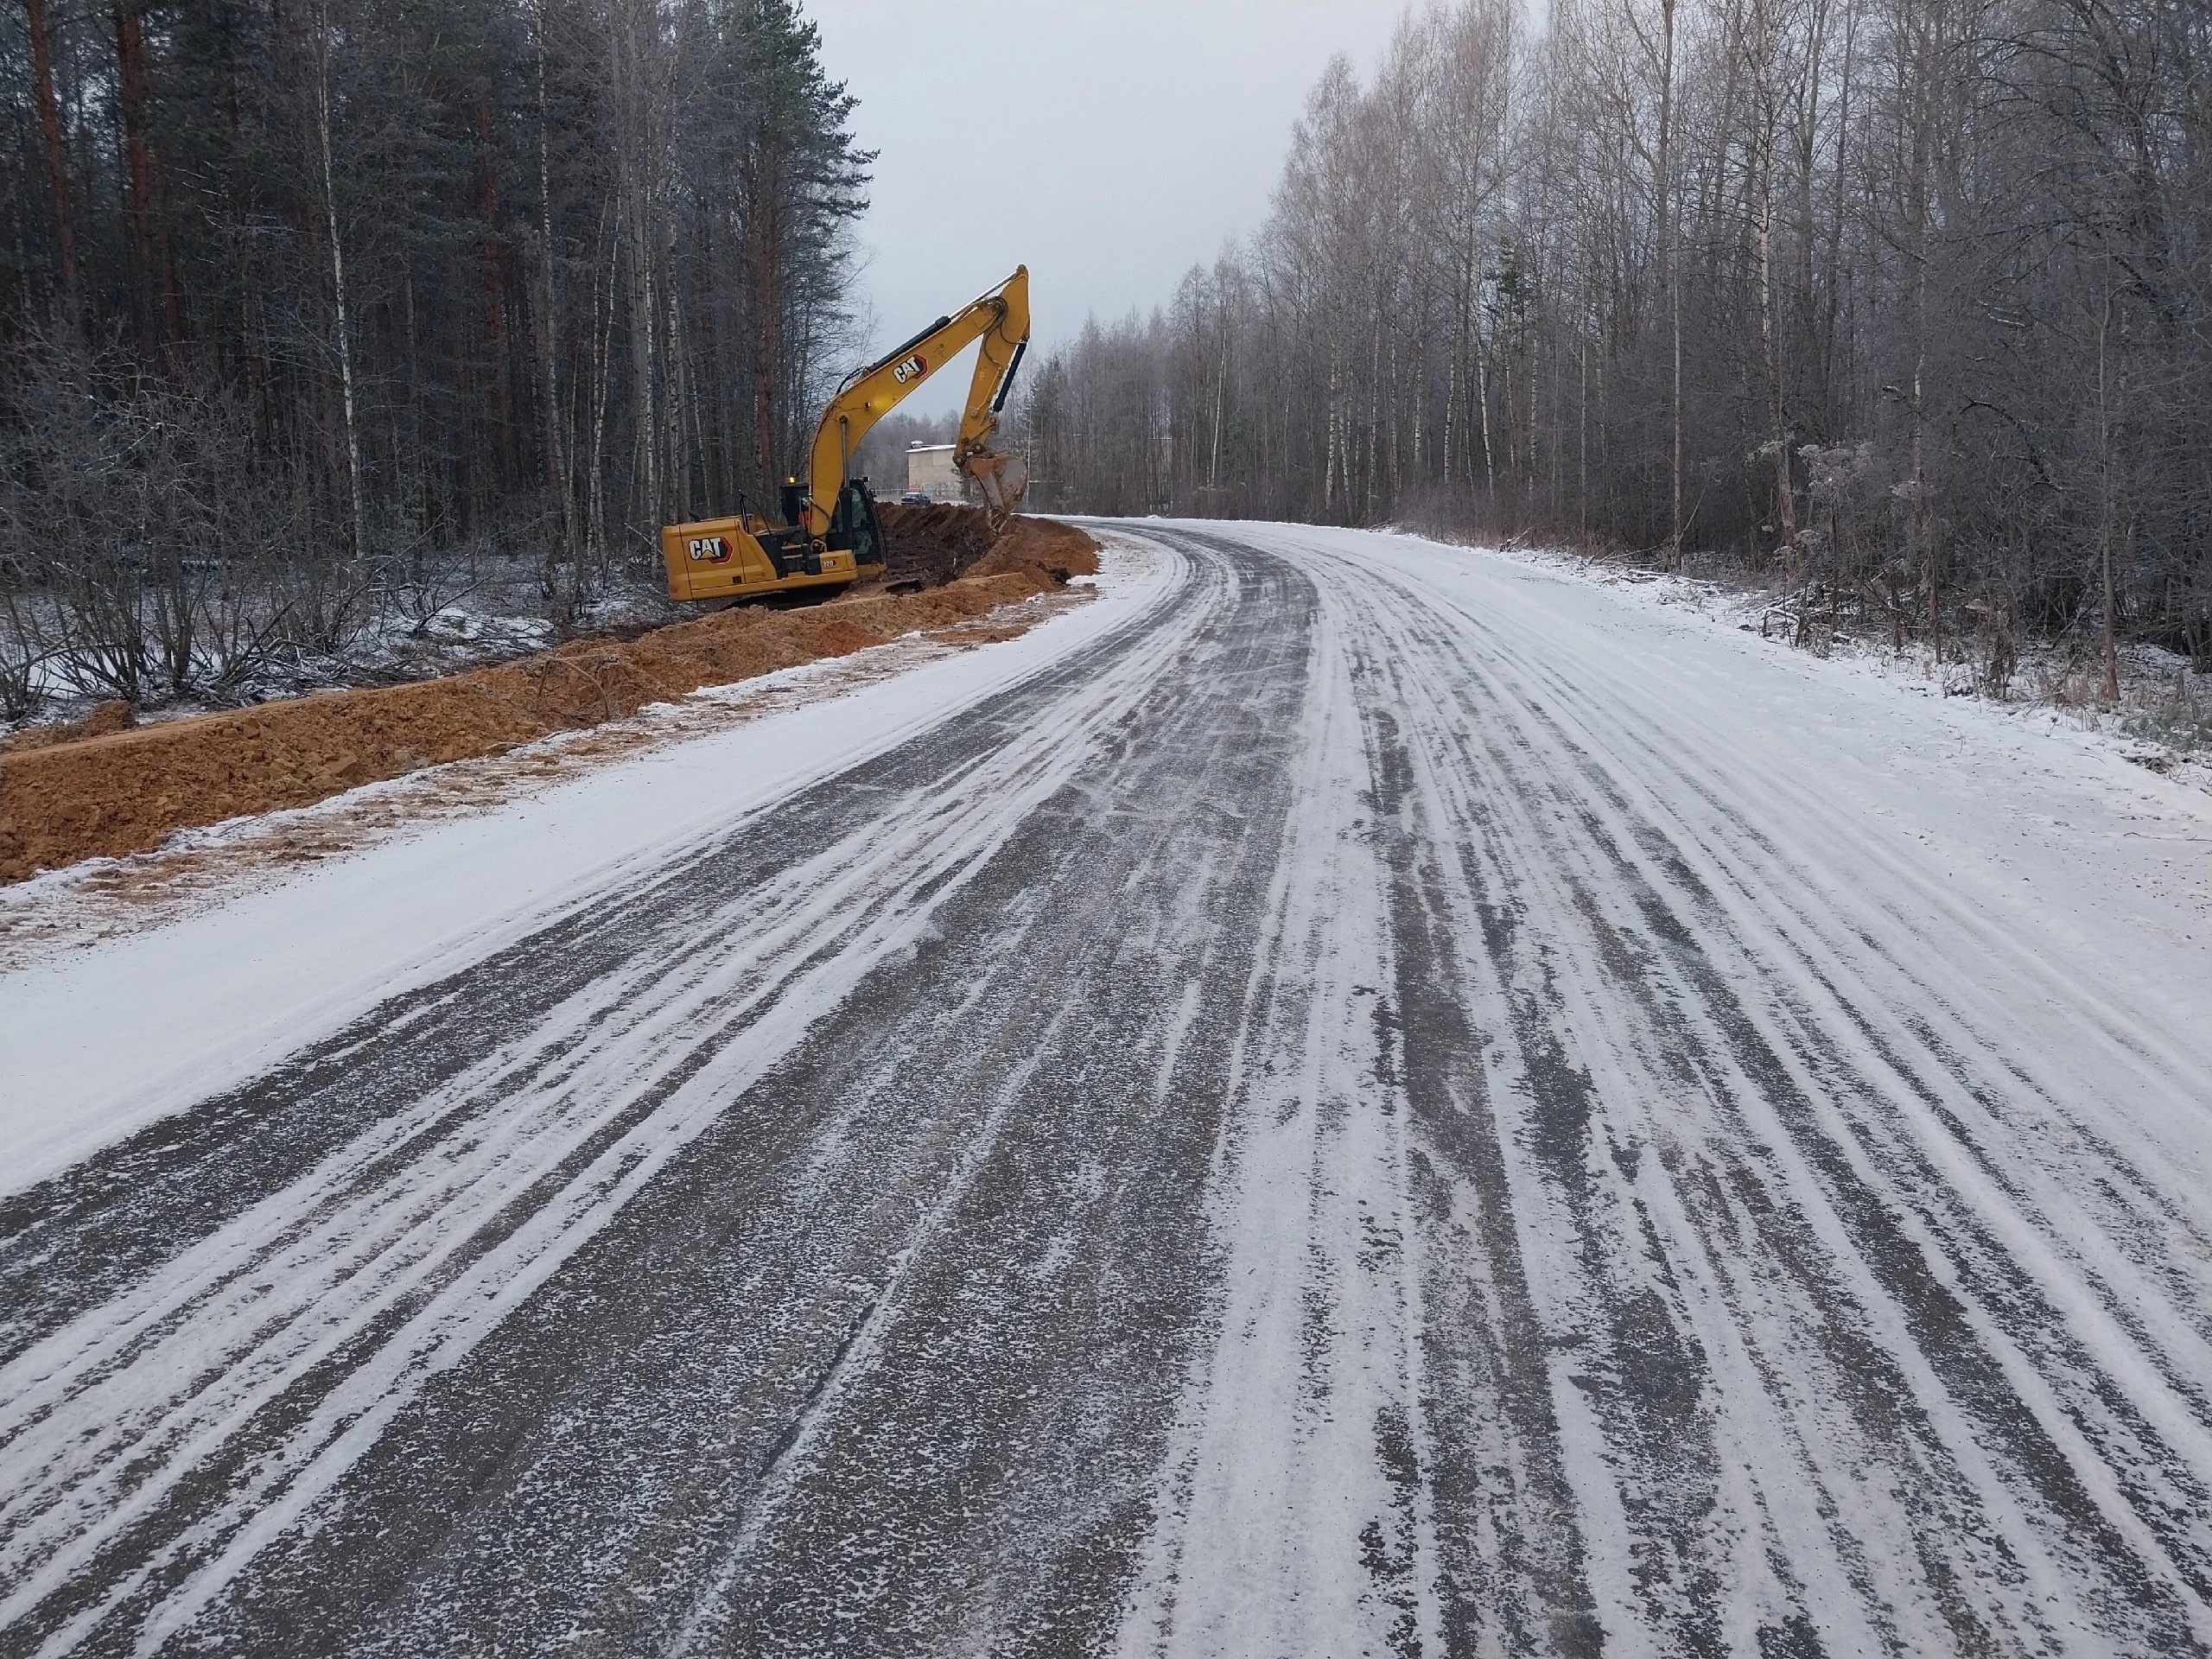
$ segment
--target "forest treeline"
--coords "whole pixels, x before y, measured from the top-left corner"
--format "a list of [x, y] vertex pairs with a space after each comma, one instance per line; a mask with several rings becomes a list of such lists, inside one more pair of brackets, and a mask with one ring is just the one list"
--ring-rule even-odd
[[1370, 80], [1338, 60], [1313, 90], [1262, 231], [1185, 279], [1165, 310], [1088, 329], [1034, 375], [1025, 407], [1034, 474], [1069, 507], [1458, 528], [1641, 550], [1668, 564], [1713, 561], [1788, 580], [1803, 612], [1863, 619], [1898, 639], [2075, 628], [2091, 640], [2145, 637], [2212, 658], [2212, 8], [2177, 0], [1554, 0], [1539, 31], [1513, 0], [1469, 0], [1409, 13]]
[[24, 713], [45, 687], [143, 701], [241, 694], [290, 663], [308, 677], [396, 607], [419, 613], [480, 555], [528, 558], [549, 613], [571, 616], [622, 569], [651, 559], [658, 524], [766, 494], [857, 346], [848, 230], [865, 206], [871, 158], [850, 136], [851, 99], [823, 67], [815, 27], [787, 0], [6, 0], [0, 12], [0, 714]]

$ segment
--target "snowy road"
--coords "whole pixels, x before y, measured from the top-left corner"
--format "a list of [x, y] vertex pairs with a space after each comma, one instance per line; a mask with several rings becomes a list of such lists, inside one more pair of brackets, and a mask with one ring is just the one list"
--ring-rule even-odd
[[[0, 1205], [0, 1654], [1067, 1653], [2149, 1654], [2212, 1651], [2212, 1115], [2204, 802], [2072, 742], [1845, 677], [1541, 569], [1384, 536], [1141, 524], [1150, 566], [1086, 615], [945, 667], [868, 751], [743, 793], [746, 743], [832, 749], [838, 702], [607, 778], [575, 798], [605, 857], [510, 903], [497, 873], [543, 855], [548, 810], [454, 830], [14, 983], [1, 1063], [37, 1085], [6, 1109], [26, 1158]], [[314, 918], [346, 893], [385, 894], [418, 968], [392, 977]], [[276, 982], [297, 985], [298, 1037], [175, 1038]], [[422, 871], [466, 842], [477, 874], [420, 914]]]

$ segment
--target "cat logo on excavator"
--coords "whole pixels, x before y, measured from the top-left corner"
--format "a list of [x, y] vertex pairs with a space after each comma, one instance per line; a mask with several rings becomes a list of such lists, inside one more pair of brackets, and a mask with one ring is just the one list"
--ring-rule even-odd
[[954, 448], [953, 464], [979, 493], [995, 531], [1018, 507], [1026, 486], [1027, 471], [1019, 455], [992, 452], [988, 444], [1027, 347], [1030, 329], [1027, 267], [1019, 267], [1010, 277], [955, 314], [939, 319], [890, 353], [849, 376], [820, 417], [804, 480], [790, 478], [780, 489], [780, 525], [756, 512], [662, 528], [661, 537], [669, 592], [679, 601], [725, 602], [802, 589], [832, 591], [884, 570], [884, 540], [867, 480], [851, 474], [851, 457], [866, 433], [909, 393], [971, 342], [980, 342], [969, 395]]

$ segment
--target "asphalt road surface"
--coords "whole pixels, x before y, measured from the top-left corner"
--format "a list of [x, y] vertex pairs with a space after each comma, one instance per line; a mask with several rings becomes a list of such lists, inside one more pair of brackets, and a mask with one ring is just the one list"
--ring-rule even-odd
[[0, 1652], [272, 1654], [2203, 1654], [2212, 1642], [2212, 1230], [2204, 1034], [2128, 997], [2036, 893], [2004, 893], [1943, 849], [1940, 766], [1891, 789], [1872, 736], [1761, 656], [1701, 646], [1589, 588], [1503, 563], [1328, 532], [1131, 524], [1167, 578], [1131, 620], [881, 755], [777, 802], [227, 1091], [0, 1202]]

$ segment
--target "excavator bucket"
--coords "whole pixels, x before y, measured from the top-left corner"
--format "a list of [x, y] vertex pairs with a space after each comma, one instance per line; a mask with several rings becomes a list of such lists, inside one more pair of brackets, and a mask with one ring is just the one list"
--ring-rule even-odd
[[965, 469], [977, 485], [993, 529], [999, 530], [1019, 510], [1027, 485], [1027, 466], [1019, 455], [997, 454], [985, 451], [969, 457]]

